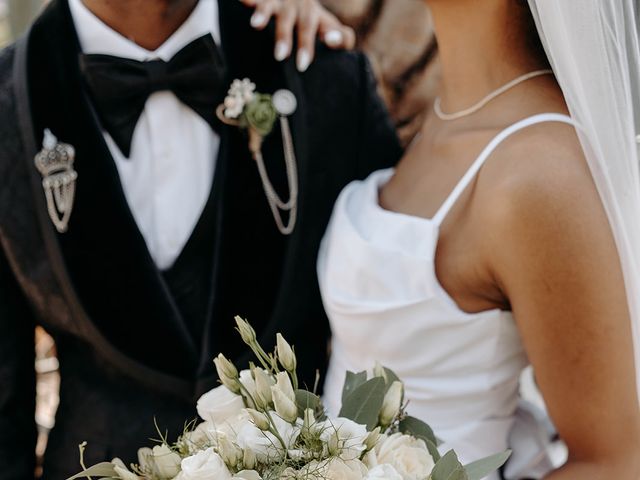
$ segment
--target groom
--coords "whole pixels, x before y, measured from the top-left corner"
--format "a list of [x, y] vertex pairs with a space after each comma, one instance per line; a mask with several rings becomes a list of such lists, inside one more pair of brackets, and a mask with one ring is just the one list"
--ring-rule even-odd
[[[250, 29], [250, 12], [236, 0], [172, 0], [168, 15], [180, 15], [180, 5], [197, 3], [192, 13], [176, 20], [183, 24], [155, 53], [167, 63], [177, 55], [194, 68], [184, 68], [184, 75], [211, 71], [211, 78], [194, 78], [191, 96], [215, 107], [234, 78], [250, 78], [262, 93], [287, 88], [297, 97], [298, 108], [290, 119], [300, 175], [299, 218], [294, 234], [285, 237], [277, 230], [243, 132], [217, 122], [209, 110], [186, 104], [160, 84], [147, 99], [121, 76], [123, 63], [145, 61], [145, 51], [126, 38], [137, 37], [136, 26], [149, 23], [114, 15], [115, 26], [98, 21], [91, 11], [116, 8], [119, 3], [102, 0], [53, 0], [31, 28], [24, 66], [12, 46], [0, 54], [0, 480], [33, 479], [35, 436], [34, 326], [43, 325], [57, 341], [61, 378], [60, 404], [45, 456], [44, 478], [61, 480], [78, 471], [78, 444], [87, 440], [86, 465], [117, 456], [134, 462], [136, 449], [158, 435], [152, 423], [176, 437], [193, 414], [197, 397], [217, 384], [211, 359], [220, 351], [244, 367], [251, 356], [234, 331], [234, 314], [248, 317], [267, 346], [280, 330], [295, 345], [305, 382], [312, 386], [316, 370], [325, 367], [329, 331], [316, 283], [316, 253], [336, 197], [345, 183], [397, 162], [401, 151], [379, 98], [368, 66], [362, 54], [321, 52], [306, 74], [297, 73], [293, 60], [278, 64], [272, 57], [273, 35]], [[34, 155], [42, 145], [44, 129], [75, 148], [76, 195], [68, 227], [63, 234], [54, 229]], [[286, 197], [286, 178], [279, 132], [273, 133], [262, 147], [271, 179], [282, 196]], [[100, 72], [92, 66], [98, 55], [109, 55], [110, 69]], [[146, 31], [158, 36], [161, 28]]]

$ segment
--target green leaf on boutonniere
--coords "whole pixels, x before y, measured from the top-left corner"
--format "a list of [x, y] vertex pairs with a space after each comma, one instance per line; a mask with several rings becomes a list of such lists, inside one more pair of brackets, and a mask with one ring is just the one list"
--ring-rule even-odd
[[450, 450], [437, 462], [431, 474], [431, 480], [470, 480], [463, 466], [458, 459], [458, 458], [454, 451]]
[[84, 478], [94, 477], [103, 478], [119, 478], [113, 464], [108, 462], [104, 462], [91, 467], [80, 473], [66, 480], [74, 480]]
[[373, 430], [376, 426], [378, 422], [378, 417], [383, 404], [385, 392], [385, 383], [383, 378], [373, 378], [354, 389], [344, 400], [339, 416], [345, 418], [349, 419], [361, 425], [366, 425], [369, 431]]
[[272, 101], [271, 95], [265, 94], [256, 94], [254, 99], [246, 105], [244, 112], [244, 116], [250, 127], [256, 130], [262, 137], [266, 137], [272, 131], [278, 116]]
[[408, 416], [403, 418], [399, 424], [400, 433], [401, 432], [423, 440], [427, 445], [429, 451], [435, 462], [439, 461], [441, 457], [436, 447], [442, 442], [438, 440], [430, 426], [426, 423], [414, 417]]
[[477, 461], [467, 465], [464, 467], [467, 473], [469, 480], [480, 480], [502, 467], [510, 457], [512, 451], [507, 451]]
[[346, 377], [343, 389], [342, 396], [343, 403], [347, 396], [351, 394], [354, 390], [363, 384], [367, 381], [367, 371], [356, 373], [348, 371]]

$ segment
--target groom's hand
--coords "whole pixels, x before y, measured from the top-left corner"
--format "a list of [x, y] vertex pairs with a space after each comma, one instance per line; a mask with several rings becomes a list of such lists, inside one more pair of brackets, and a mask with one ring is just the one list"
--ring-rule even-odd
[[255, 29], [264, 29], [272, 18], [276, 18], [276, 45], [274, 55], [277, 60], [281, 61], [289, 57], [292, 52], [294, 30], [297, 35], [297, 54], [296, 61], [298, 69], [302, 72], [307, 70], [313, 60], [315, 52], [315, 41], [318, 36], [328, 47], [336, 49], [354, 49], [356, 39], [354, 31], [349, 27], [342, 24], [338, 18], [323, 7], [318, 0], [240, 0], [243, 4], [256, 9], [250, 22]]

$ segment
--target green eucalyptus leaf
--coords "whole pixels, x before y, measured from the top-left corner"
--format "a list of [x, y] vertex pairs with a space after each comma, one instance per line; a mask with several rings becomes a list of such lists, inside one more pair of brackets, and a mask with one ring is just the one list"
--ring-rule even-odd
[[339, 415], [341, 417], [349, 419], [359, 424], [366, 425], [368, 430], [371, 431], [377, 426], [379, 414], [383, 404], [385, 392], [385, 383], [383, 378], [373, 378], [358, 387], [346, 397]]
[[101, 478], [119, 478], [119, 477], [112, 463], [104, 462], [91, 467], [76, 475], [66, 480], [74, 480], [84, 478], [94, 477]]
[[428, 440], [425, 440], [426, 445], [429, 452], [434, 461], [434, 462], [438, 462], [440, 460], [441, 456], [435, 443], [432, 442]]
[[426, 442], [430, 442], [438, 447], [440, 443], [430, 426], [426, 423], [414, 417], [407, 416], [400, 422], [399, 427], [401, 432], [424, 440]]
[[509, 458], [511, 454], [511, 451], [506, 451], [474, 462], [464, 467], [467, 473], [469, 480], [480, 480], [486, 477], [503, 466]]
[[470, 480], [465, 470], [454, 451], [450, 449], [436, 464], [431, 475], [431, 480]]
[[357, 373], [351, 372], [347, 372], [342, 394], [342, 401], [344, 402], [347, 396], [351, 393], [357, 388], [363, 384], [367, 381], [367, 371]]
[[308, 391], [300, 389], [296, 391], [296, 401], [298, 408], [298, 414], [300, 418], [304, 418], [304, 411], [307, 409], [312, 409], [316, 415], [317, 414], [322, 411], [322, 405], [320, 397]]

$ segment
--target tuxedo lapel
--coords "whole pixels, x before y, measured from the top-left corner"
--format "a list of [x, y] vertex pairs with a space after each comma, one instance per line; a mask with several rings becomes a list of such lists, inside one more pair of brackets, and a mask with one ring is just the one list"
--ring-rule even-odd
[[[234, 329], [234, 315], [248, 317], [258, 332], [267, 330], [280, 289], [286, 253], [296, 235], [284, 236], [278, 231], [267, 201], [255, 162], [250, 155], [246, 133], [236, 128], [229, 128], [227, 167], [221, 193], [220, 227], [218, 234], [219, 255], [213, 285], [212, 313], [210, 317], [200, 364], [200, 377], [207, 376], [211, 371], [210, 361], [213, 355], [221, 350], [231, 358], [238, 358], [247, 351]], [[251, 10], [237, 1], [219, 0], [219, 4], [222, 44], [230, 79], [249, 78], [261, 93], [270, 93], [283, 88], [291, 90], [304, 107], [302, 91], [292, 60], [279, 64], [273, 57], [273, 31], [257, 32], [250, 25]], [[281, 196], [286, 199], [289, 195], [280, 128], [278, 124], [273, 133], [267, 137], [263, 146], [263, 152], [270, 179]], [[305, 127], [303, 106], [290, 118], [302, 186], [306, 173]], [[304, 188], [300, 196], [304, 199]]]
[[73, 292], [88, 314], [82, 321], [91, 322], [119, 349], [139, 362], [178, 376], [189, 375], [195, 367], [198, 349], [181, 319], [178, 311], [149, 253], [127, 205], [113, 160], [105, 143], [95, 115], [88, 101], [78, 64], [79, 45], [66, 0], [54, 0], [35, 24], [32, 31], [28, 73], [35, 130], [38, 134], [48, 127], [64, 142], [72, 144], [76, 149], [77, 190], [74, 210], [67, 233], [58, 236], [58, 244], [65, 261], [66, 272], [58, 272], [73, 285]]

